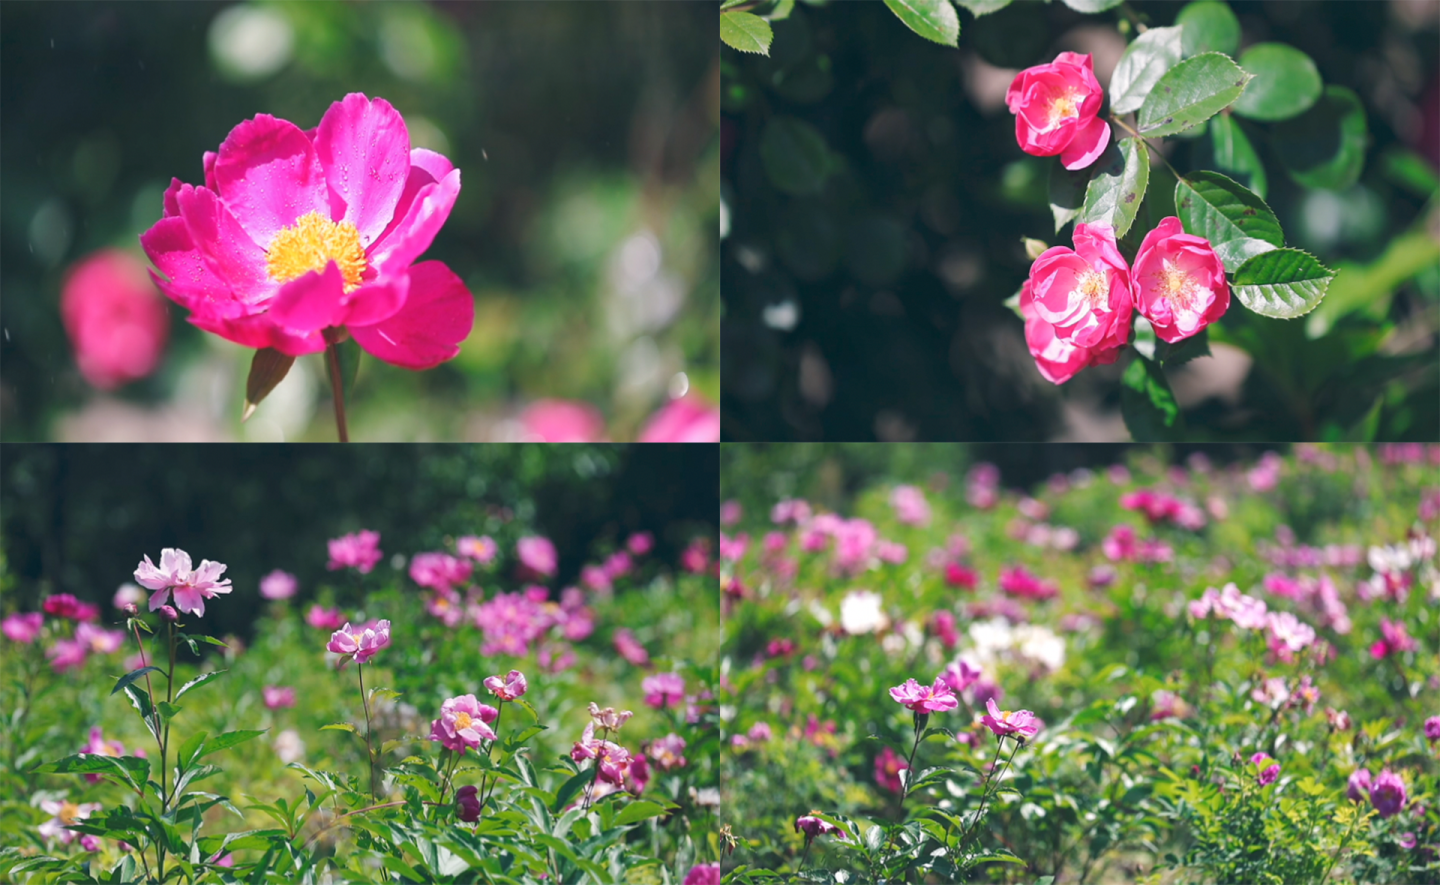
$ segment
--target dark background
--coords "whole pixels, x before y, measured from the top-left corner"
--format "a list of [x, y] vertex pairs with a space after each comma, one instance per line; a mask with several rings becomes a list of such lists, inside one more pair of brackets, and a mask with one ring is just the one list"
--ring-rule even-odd
[[512, 575], [515, 538], [536, 532], [552, 539], [559, 553], [559, 573], [547, 583], [556, 588], [574, 581], [581, 566], [622, 545], [631, 531], [652, 531], [657, 543], [650, 557], [678, 566], [679, 553], [695, 536], [715, 537], [719, 480], [717, 447], [701, 445], [525, 445], [205, 446], [6, 444], [0, 472], [0, 524], [3, 528], [5, 611], [36, 610], [42, 596], [63, 591], [101, 604], [107, 620], [114, 615], [110, 600], [118, 585], [130, 581], [143, 554], [158, 562], [161, 547], [181, 547], [193, 556], [226, 563], [238, 605], [208, 607], [204, 620], [210, 633], [245, 632], [260, 608], [259, 579], [277, 567], [298, 575], [300, 588], [294, 603], [309, 602], [319, 585], [354, 581], [351, 573], [326, 572], [326, 540], [364, 528], [379, 531], [385, 558], [367, 580], [388, 580], [390, 556], [442, 549], [446, 537], [489, 534], [499, 543], [500, 569], [493, 578], [477, 577], [481, 586], [519, 587]]
[[[1030, 264], [1019, 240], [1023, 235], [1069, 245], [1070, 227], [1056, 237], [1045, 194], [1050, 158], [1030, 158], [1019, 150], [1003, 94], [1014, 70], [1051, 61], [1061, 49], [1119, 53], [1121, 9], [1085, 17], [1062, 4], [1020, 1], [979, 19], [962, 9], [958, 51], [922, 40], [879, 3], [796, 4], [789, 20], [776, 22], [769, 59], [723, 49], [722, 172], [733, 227], [722, 248], [725, 440], [1123, 440], [1129, 438], [1118, 416], [1119, 377], [1128, 361], [1086, 371], [1060, 389], [1040, 377], [1025, 346], [1020, 320], [1002, 303], [1022, 286]], [[1315, 194], [1291, 182], [1265, 144], [1266, 127], [1245, 124], [1269, 173], [1268, 201], [1282, 222], [1288, 241], [1328, 262], [1375, 262], [1401, 233], [1416, 229], [1432, 192], [1395, 171], [1400, 158], [1440, 165], [1439, 4], [1380, 2], [1236, 2], [1230, 3], [1242, 26], [1241, 48], [1262, 40], [1286, 42], [1311, 55], [1325, 83], [1351, 87], [1365, 106], [1371, 140], [1361, 181], [1349, 191], [1324, 198], [1331, 229], [1316, 224]], [[1302, 321], [1258, 320], [1235, 301], [1222, 325], [1241, 334], [1257, 326], [1264, 356], [1292, 346], [1315, 389], [1298, 394], [1259, 369], [1207, 387], [1198, 376], [1183, 400], [1192, 439], [1345, 439], [1366, 409], [1383, 396], [1375, 439], [1426, 439], [1440, 433], [1440, 367], [1436, 361], [1440, 269], [1432, 266], [1402, 285], [1384, 318], [1347, 317], [1324, 340], [1305, 342]], [[757, 146], [767, 119], [782, 113], [818, 128], [841, 166], [816, 196], [789, 197], [771, 186]], [[1358, 364], [1363, 340], [1398, 328], [1414, 353], [1433, 355], [1387, 387]], [[1166, 140], [1171, 160], [1182, 171], [1203, 167], [1205, 138]], [[1170, 25], [1183, 3], [1126, 3], [1151, 26]], [[799, 322], [789, 331], [767, 324], [764, 311], [788, 304], [798, 308]], [[1157, 162], [1150, 187], [1175, 185]], [[1431, 238], [1440, 238], [1433, 200], [1429, 205]]]

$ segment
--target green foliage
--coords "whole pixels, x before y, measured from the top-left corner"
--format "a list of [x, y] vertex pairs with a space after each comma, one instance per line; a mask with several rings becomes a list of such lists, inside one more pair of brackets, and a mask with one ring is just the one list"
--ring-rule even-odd
[[1207, 238], [1228, 271], [1232, 273], [1250, 257], [1284, 245], [1284, 238], [1277, 217], [1258, 195], [1219, 173], [1202, 171], [1194, 173], [1177, 183], [1175, 198], [1177, 213], [1186, 232]]
[[1162, 76], [1179, 62], [1182, 56], [1181, 42], [1182, 28], [1178, 27], [1151, 28], [1130, 43], [1113, 72], [1108, 93], [1110, 108], [1113, 113], [1124, 114], [1139, 110], [1145, 99]]
[[1084, 203], [1076, 219], [1077, 223], [1102, 223], [1113, 227], [1117, 237], [1123, 237], [1129, 230], [1140, 208], [1149, 182], [1150, 162], [1147, 149], [1143, 141], [1137, 138], [1126, 138], [1112, 144], [1094, 165], [1092, 176], [1086, 189]]
[[1176, 19], [1176, 24], [1183, 28], [1183, 55], [1187, 58], [1209, 52], [1217, 52], [1232, 56], [1238, 51], [1240, 39], [1240, 24], [1228, 4], [1219, 0], [1197, 0], [1183, 7]]
[[1149, 91], [1137, 114], [1139, 133], [1147, 138], [1178, 134], [1201, 124], [1237, 100], [1252, 77], [1222, 53], [1208, 52], [1188, 58], [1164, 73]]
[[1320, 96], [1323, 84], [1319, 73], [1309, 56], [1289, 45], [1277, 43], [1261, 43], [1250, 46], [1238, 59], [1240, 66], [1255, 77], [1234, 105], [1234, 113], [1254, 119], [1269, 121], [1288, 119], [1310, 108]]
[[1162, 368], [1157, 362], [1137, 353], [1122, 377], [1121, 398], [1121, 410], [1127, 427], [1135, 440], [1146, 442], [1178, 438], [1183, 428], [1183, 417]]
[[960, 26], [957, 12], [950, 0], [885, 0], [886, 6], [911, 30], [930, 41], [948, 46], [956, 46], [959, 38]]
[[1312, 311], [1323, 297], [1334, 272], [1323, 266], [1312, 256], [1300, 250], [1287, 248], [1264, 252], [1244, 262], [1235, 273], [1234, 295], [1250, 309], [1261, 315], [1291, 320]]
[[1273, 147], [1292, 179], [1307, 187], [1339, 190], [1350, 187], [1358, 180], [1364, 164], [1367, 141], [1367, 129], [1365, 111], [1357, 96], [1344, 86], [1327, 86], [1318, 101], [1303, 114], [1283, 121], [1274, 128]]
[[769, 22], [749, 12], [738, 11], [722, 11], [720, 18], [720, 37], [725, 44], [738, 51], [768, 55], [773, 33]]

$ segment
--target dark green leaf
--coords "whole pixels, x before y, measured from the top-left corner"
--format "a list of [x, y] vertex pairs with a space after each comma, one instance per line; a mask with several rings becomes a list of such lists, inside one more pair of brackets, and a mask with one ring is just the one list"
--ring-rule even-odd
[[1137, 354], [1122, 378], [1121, 401], [1122, 416], [1135, 442], [1148, 442], [1178, 439], [1183, 425], [1180, 410], [1162, 370], [1158, 364]]
[[1278, 43], [1260, 43], [1249, 47], [1238, 59], [1240, 66], [1255, 77], [1234, 105], [1234, 113], [1258, 120], [1272, 121], [1290, 118], [1310, 108], [1320, 96], [1323, 86], [1319, 72], [1309, 56], [1289, 45]]
[[1267, 194], [1268, 181], [1265, 169], [1249, 139], [1238, 121], [1228, 114], [1220, 114], [1210, 120], [1209, 127], [1211, 154], [1211, 162], [1216, 169], [1227, 174], [1238, 183], [1247, 187], [1263, 199]]
[[1138, 110], [1153, 87], [1163, 74], [1178, 63], [1182, 56], [1182, 36], [1180, 27], [1151, 28], [1131, 42], [1114, 70], [1109, 89], [1110, 109], [1117, 114], [1125, 114]]
[[998, 862], [1025, 865], [1025, 861], [1014, 855], [1007, 852], [1005, 853], [993, 853], [977, 856], [970, 858], [971, 863]]
[[176, 704], [162, 701], [156, 704], [156, 709], [163, 721], [168, 722], [174, 718], [183, 708]]
[[237, 730], [237, 731], [220, 734], [208, 740], [196, 758], [202, 758], [211, 754], [234, 746], [264, 734], [266, 730]]
[[216, 670], [202, 675], [182, 685], [176, 692], [175, 697], [177, 701], [190, 689], [199, 687], [217, 678], [227, 670]]
[[1001, 10], [1010, 4], [1013, 0], [955, 0], [956, 3], [978, 17]]
[[112, 691], [112, 695], [123, 690], [150, 671], [163, 672], [161, 668], [154, 666], [144, 666], [128, 673], [118, 679], [116, 684]]
[[1067, 6], [1081, 13], [1092, 14], [1106, 11], [1119, 5], [1124, 0], [1062, 0]]
[[1236, 297], [1249, 309], [1264, 316], [1287, 319], [1303, 316], [1319, 304], [1334, 273], [1309, 254], [1300, 250], [1287, 248], [1265, 252], [1245, 262], [1233, 275], [1233, 287]]
[[1139, 139], [1127, 138], [1109, 146], [1095, 165], [1093, 176], [1088, 186], [1084, 202], [1075, 222], [1091, 224], [1102, 223], [1112, 227], [1117, 238], [1123, 237], [1129, 230], [1142, 203], [1149, 178], [1149, 159], [1147, 150]]
[[1277, 218], [1264, 201], [1251, 191], [1218, 172], [1198, 171], [1177, 182], [1175, 193], [1176, 211], [1186, 232], [1209, 240], [1228, 272], [1233, 272], [1253, 254], [1284, 246], [1284, 238]]
[[1180, 365], [1193, 359], [1210, 355], [1208, 339], [1208, 329], [1201, 329], [1198, 333], [1173, 344], [1157, 338], [1155, 342], [1155, 360], [1165, 366], [1172, 367]]
[[1188, 58], [1207, 52], [1219, 52], [1233, 56], [1238, 49], [1241, 30], [1238, 20], [1227, 4], [1213, 0], [1200, 0], [1186, 5], [1177, 16], [1176, 24], [1183, 27], [1182, 43], [1184, 56]]
[[1172, 135], [1202, 123], [1235, 101], [1243, 92], [1250, 76], [1224, 54], [1210, 52], [1187, 59], [1169, 70], [1156, 82], [1137, 114], [1137, 124], [1142, 135], [1149, 137]]
[[725, 44], [738, 51], [768, 56], [773, 34], [770, 24], [760, 17], [747, 12], [723, 12], [720, 17], [720, 37]]
[[198, 731], [185, 740], [178, 750], [177, 763], [183, 768], [187, 767], [192, 764], [203, 745], [208, 733], [204, 731]]
[[287, 375], [296, 358], [269, 347], [256, 350], [247, 378], [245, 400], [242, 415], [242, 422], [248, 419], [263, 400]]
[[1346, 189], [1357, 181], [1363, 168], [1367, 138], [1367, 127], [1364, 109], [1356, 95], [1345, 87], [1332, 85], [1326, 88], [1321, 98], [1307, 112], [1275, 125], [1271, 144], [1290, 176], [1299, 183], [1308, 187], [1338, 190]]
[[775, 187], [785, 193], [799, 195], [819, 192], [831, 171], [831, 162], [828, 148], [821, 133], [808, 123], [790, 116], [775, 116], [767, 123], [761, 135], [759, 150], [762, 163], [768, 176]]
[[933, 42], [952, 47], [957, 45], [960, 28], [958, 14], [949, 0], [885, 0], [886, 6], [908, 27], [917, 34]]
[[99, 774], [116, 777], [134, 787], [144, 784], [148, 778], [150, 767], [148, 759], [131, 756], [111, 756], [84, 753], [68, 756], [54, 762], [44, 764], [32, 770], [37, 773]]
[[148, 693], [134, 684], [125, 686], [125, 691], [133, 706], [141, 716], [143, 721], [152, 735], [159, 739], [161, 730], [161, 724], [160, 719], [153, 706]]
[[592, 770], [586, 770], [572, 776], [563, 783], [556, 794], [556, 801], [552, 807], [553, 811], [557, 813], [574, 799], [593, 779], [595, 775]]
[[[1057, 159], [1051, 166], [1048, 185], [1050, 206], [1055, 222], [1055, 232], [1057, 233], [1080, 213], [1094, 166], [1078, 170], [1067, 170]], [[1102, 165], [1106, 159], [1103, 155], [1096, 165]]]

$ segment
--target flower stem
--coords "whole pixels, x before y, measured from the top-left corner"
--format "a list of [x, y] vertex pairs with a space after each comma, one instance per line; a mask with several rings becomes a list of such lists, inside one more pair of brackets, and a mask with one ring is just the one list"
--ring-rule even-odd
[[963, 834], [958, 848], [963, 849], [968, 842], [971, 835], [977, 829], [984, 815], [985, 807], [992, 792], [992, 787], [999, 782], [1010, 765], [1013, 758], [1022, 742], [1013, 738], [1015, 744], [1005, 766], [997, 775], [994, 770], [1004, 743], [1004, 739], [997, 736], [997, 753], [992, 763], [980, 806], [972, 823]]
[[367, 766], [372, 802], [376, 801], [376, 792], [374, 755], [371, 742], [371, 722], [367, 699], [363, 683], [363, 664], [357, 663], [357, 672], [366, 722], [366, 729], [365, 736], [367, 751]]
[[905, 789], [903, 793], [901, 802], [902, 806], [913, 788], [914, 774], [913, 762], [922, 736], [923, 730], [917, 714], [915, 726], [915, 738], [908, 758], [905, 779]]
[[1112, 114], [1111, 119], [1115, 124], [1133, 136], [1149, 149], [1178, 180], [1184, 180], [1184, 176], [1175, 169], [1158, 149], [1135, 129], [1126, 124], [1117, 116]]
[[[482, 780], [480, 796], [482, 814], [486, 803], [493, 795], [494, 790], [498, 787], [498, 774], [492, 778], [487, 792], [485, 786], [485, 777], [482, 773]], [[500, 721], [503, 715], [504, 702], [502, 698], [498, 703], [494, 729], [498, 739], [498, 732]], [[492, 760], [495, 741], [491, 740], [487, 747], [487, 760]]]
[[602, 732], [600, 744], [600, 748], [592, 762], [594, 774], [591, 783], [587, 786], [585, 800], [583, 806], [582, 811], [587, 811], [591, 807], [593, 794], [595, 788], [598, 781], [600, 766], [600, 756], [605, 750], [604, 744], [608, 738], [609, 728], [602, 728]]
[[340, 442], [349, 442], [345, 411], [343, 383], [338, 356], [338, 349], [336, 344], [327, 342], [326, 353], [328, 373], [332, 389], [332, 397], [338, 437]]
[[803, 872], [805, 864], [814, 841], [814, 837], [809, 837], [806, 841], [804, 850], [795, 874], [797, 877]]

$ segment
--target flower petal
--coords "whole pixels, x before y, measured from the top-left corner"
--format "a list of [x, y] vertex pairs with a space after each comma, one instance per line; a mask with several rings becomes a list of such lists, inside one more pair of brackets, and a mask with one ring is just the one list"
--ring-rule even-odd
[[[437, 182], [420, 188], [402, 218], [383, 234], [370, 250], [368, 260], [378, 273], [397, 272], [413, 263], [431, 244], [435, 236], [446, 221], [460, 190], [460, 170], [454, 169]], [[412, 178], [425, 173], [412, 171]]]
[[322, 271], [312, 271], [284, 284], [269, 305], [268, 314], [274, 322], [292, 330], [303, 331], [317, 331], [330, 327], [343, 325], [345, 315], [343, 277], [337, 263], [331, 260]]
[[458, 344], [468, 336], [473, 325], [474, 300], [462, 281], [443, 262], [429, 261], [411, 267], [409, 271], [409, 293], [404, 305], [398, 312], [380, 323], [368, 326], [350, 326], [349, 331], [361, 347], [376, 357], [392, 364], [411, 369], [427, 369], [454, 357], [459, 351]]
[[326, 346], [323, 336], [320, 332], [293, 332], [277, 326], [267, 313], [229, 318], [201, 313], [194, 313], [187, 319], [192, 325], [244, 346], [260, 349], [269, 347], [291, 356], [300, 356], [323, 351]]
[[320, 122], [314, 140], [315, 151], [326, 174], [330, 190], [343, 200], [346, 209], [343, 220], [355, 223], [365, 247], [374, 242], [389, 223], [404, 187], [411, 164], [408, 131], [401, 115], [384, 99], [368, 100], [362, 93], [352, 93], [331, 106]]
[[1111, 137], [1110, 127], [1102, 118], [1095, 116], [1090, 123], [1076, 133], [1073, 138], [1061, 153], [1061, 163], [1068, 170], [1076, 170], [1088, 167], [1098, 159], [1108, 145]]
[[329, 202], [325, 176], [314, 146], [293, 123], [265, 114], [261, 114], [236, 126], [221, 146], [213, 169], [219, 193], [241, 226], [255, 242], [267, 247], [281, 229], [292, 225], [299, 216], [315, 211], [329, 218]]
[[234, 298], [228, 285], [211, 271], [191, 240], [183, 218], [171, 216], [163, 218], [140, 237], [142, 247], [154, 265], [169, 280], [161, 279], [151, 271], [151, 276], [162, 291], [183, 307], [193, 311], [201, 308], [227, 315], [237, 315], [245, 309], [243, 303]]
[[255, 305], [272, 296], [278, 284], [269, 278], [265, 265], [265, 253], [246, 232], [213, 191], [184, 185], [177, 194], [177, 203], [191, 241], [211, 272], [231, 289], [233, 297], [249, 305]]

